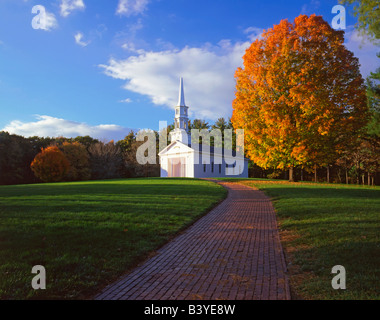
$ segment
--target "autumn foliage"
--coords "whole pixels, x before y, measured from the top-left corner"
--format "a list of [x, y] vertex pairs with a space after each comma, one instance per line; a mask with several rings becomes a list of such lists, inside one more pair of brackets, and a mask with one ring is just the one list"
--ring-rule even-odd
[[31, 164], [31, 168], [35, 175], [40, 179], [45, 182], [55, 182], [62, 181], [65, 175], [68, 171], [70, 167], [69, 162], [61, 150], [56, 146], [49, 146], [48, 148], [42, 149], [40, 153], [36, 155], [36, 156]]
[[247, 154], [256, 164], [263, 168], [285, 169], [297, 166], [305, 167], [326, 165], [333, 162], [348, 142], [366, 123], [368, 114], [364, 82], [360, 73], [358, 60], [344, 45], [344, 33], [333, 29], [319, 16], [300, 15], [292, 24], [287, 20], [283, 20], [272, 28], [264, 32], [262, 38], [255, 41], [246, 52], [244, 56], [244, 67], [236, 70], [236, 97], [233, 103], [233, 114], [232, 121], [234, 128], [244, 128], [245, 132]]
[[91, 177], [91, 172], [89, 166], [89, 155], [84, 145], [78, 142], [69, 142], [65, 141], [60, 147], [61, 152], [62, 151], [69, 162], [70, 167], [65, 175], [65, 180], [70, 181], [78, 181], [89, 180]]

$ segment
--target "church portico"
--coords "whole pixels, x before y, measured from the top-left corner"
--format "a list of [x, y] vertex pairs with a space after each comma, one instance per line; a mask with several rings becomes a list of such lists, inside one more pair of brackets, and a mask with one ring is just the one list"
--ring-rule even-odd
[[172, 143], [167, 149], [164, 156], [160, 157], [161, 163], [161, 177], [194, 177], [193, 162], [194, 157], [193, 154], [193, 150], [186, 145], [182, 143], [178, 142], [179, 143]]

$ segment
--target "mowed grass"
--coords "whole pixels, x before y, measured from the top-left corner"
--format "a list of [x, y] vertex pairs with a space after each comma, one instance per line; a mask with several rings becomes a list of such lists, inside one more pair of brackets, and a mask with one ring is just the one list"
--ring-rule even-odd
[[[380, 188], [349, 185], [342, 185], [307, 183], [291, 183], [283, 181], [259, 180], [233, 180], [262, 190], [272, 198], [279, 217], [282, 241], [286, 250], [291, 277], [291, 284], [296, 298], [309, 299], [380, 299]], [[335, 265], [341, 265], [346, 268], [347, 284], [347, 290], [332, 290], [331, 281], [335, 275], [330, 273]]]
[[[200, 217], [225, 197], [227, 192], [223, 187], [207, 181], [186, 179], [132, 179], [88, 182], [27, 185], [0, 186], [0, 299], [69, 299], [88, 298], [141, 261], [180, 231]], [[46, 268], [47, 282], [47, 289], [35, 291], [30, 285], [34, 276], [31, 272], [34, 265], [42, 265]]]

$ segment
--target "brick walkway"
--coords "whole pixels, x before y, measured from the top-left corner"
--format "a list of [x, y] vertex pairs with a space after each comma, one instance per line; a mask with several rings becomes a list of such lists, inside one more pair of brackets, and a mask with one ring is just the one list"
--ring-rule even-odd
[[200, 299], [215, 300], [290, 299], [290, 292], [286, 272], [286, 268], [278, 231], [275, 213], [270, 200], [261, 192], [242, 185], [221, 182], [229, 191], [228, 198], [204, 217], [199, 220], [192, 226], [158, 251], [157, 255], [150, 259], [117, 282], [106, 288], [95, 299], [112, 300], [116, 299], [129, 300], [196, 300]]

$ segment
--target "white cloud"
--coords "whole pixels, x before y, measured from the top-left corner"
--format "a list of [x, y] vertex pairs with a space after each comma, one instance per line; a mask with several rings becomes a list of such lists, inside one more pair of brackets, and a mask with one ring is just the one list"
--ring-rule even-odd
[[42, 29], [40, 30], [50, 31], [58, 27], [58, 23], [56, 19], [54, 14], [49, 12], [42, 6], [34, 6], [32, 10], [32, 13], [37, 13], [39, 14], [35, 16], [32, 21], [32, 27], [36, 29]]
[[140, 48], [149, 47], [149, 44], [141, 37], [137, 35], [139, 31], [144, 27], [141, 18], [140, 18], [130, 24], [127, 24], [125, 29], [116, 33], [114, 37], [114, 41], [116, 45], [120, 46], [124, 49], [131, 52], [136, 53], [140, 53], [144, 52], [139, 49]]
[[75, 42], [79, 45], [83, 47], [85, 47], [90, 44], [90, 41], [88, 41], [86, 42], [82, 40], [84, 36], [81, 32], [77, 32], [74, 37], [75, 38]]
[[84, 0], [62, 0], [60, 7], [62, 16], [65, 17], [69, 16], [73, 11], [78, 10], [83, 10], [85, 9], [85, 5], [83, 1]]
[[257, 39], [261, 39], [264, 30], [261, 28], [254, 27], [250, 27], [246, 29], [245, 28], [244, 33], [247, 34], [247, 35], [251, 42], [253, 42]]
[[121, 46], [123, 49], [133, 53], [144, 54], [145, 51], [142, 49], [137, 49], [134, 43], [130, 42], [129, 43], [125, 43]]
[[148, 96], [155, 105], [164, 105], [173, 109], [177, 103], [179, 78], [184, 77], [186, 101], [190, 108], [190, 115], [201, 118], [216, 119], [223, 116], [227, 117], [231, 115], [235, 84], [234, 75], [235, 71], [242, 63], [242, 57], [250, 42], [237, 43], [233, 44], [228, 40], [223, 40], [216, 47], [209, 44], [198, 48], [185, 47], [181, 50], [175, 49], [157, 52], [139, 51], [136, 56], [132, 56], [124, 60], [110, 59], [108, 65], [101, 65], [106, 75], [110, 76], [116, 79], [127, 80], [124, 89]]
[[379, 52], [379, 47], [369, 41], [367, 37], [359, 32], [351, 26], [346, 29], [347, 30], [345, 34], [345, 44], [348, 49], [354, 53], [355, 57], [359, 58], [359, 61], [361, 65], [360, 69], [363, 77], [365, 78], [370, 75], [370, 72], [373, 71], [380, 66], [380, 59], [376, 55], [377, 52]]
[[132, 103], [132, 100], [129, 98], [127, 98], [123, 100], [118, 101], [121, 103]]
[[119, 1], [116, 13], [120, 15], [130, 16], [133, 15], [137, 15], [143, 13], [146, 9], [149, 2], [149, 0], [119, 0]]
[[69, 138], [71, 137], [84, 136], [88, 135], [101, 140], [113, 140], [117, 141], [124, 138], [129, 133], [131, 129], [112, 124], [110, 125], [103, 125], [91, 126], [85, 123], [81, 123], [67, 120], [44, 115], [36, 115], [37, 121], [31, 122], [23, 122], [16, 120], [12, 121], [1, 130], [6, 131], [11, 134], [15, 134], [27, 137], [35, 136], [46, 137], [57, 137], [61, 136]]

